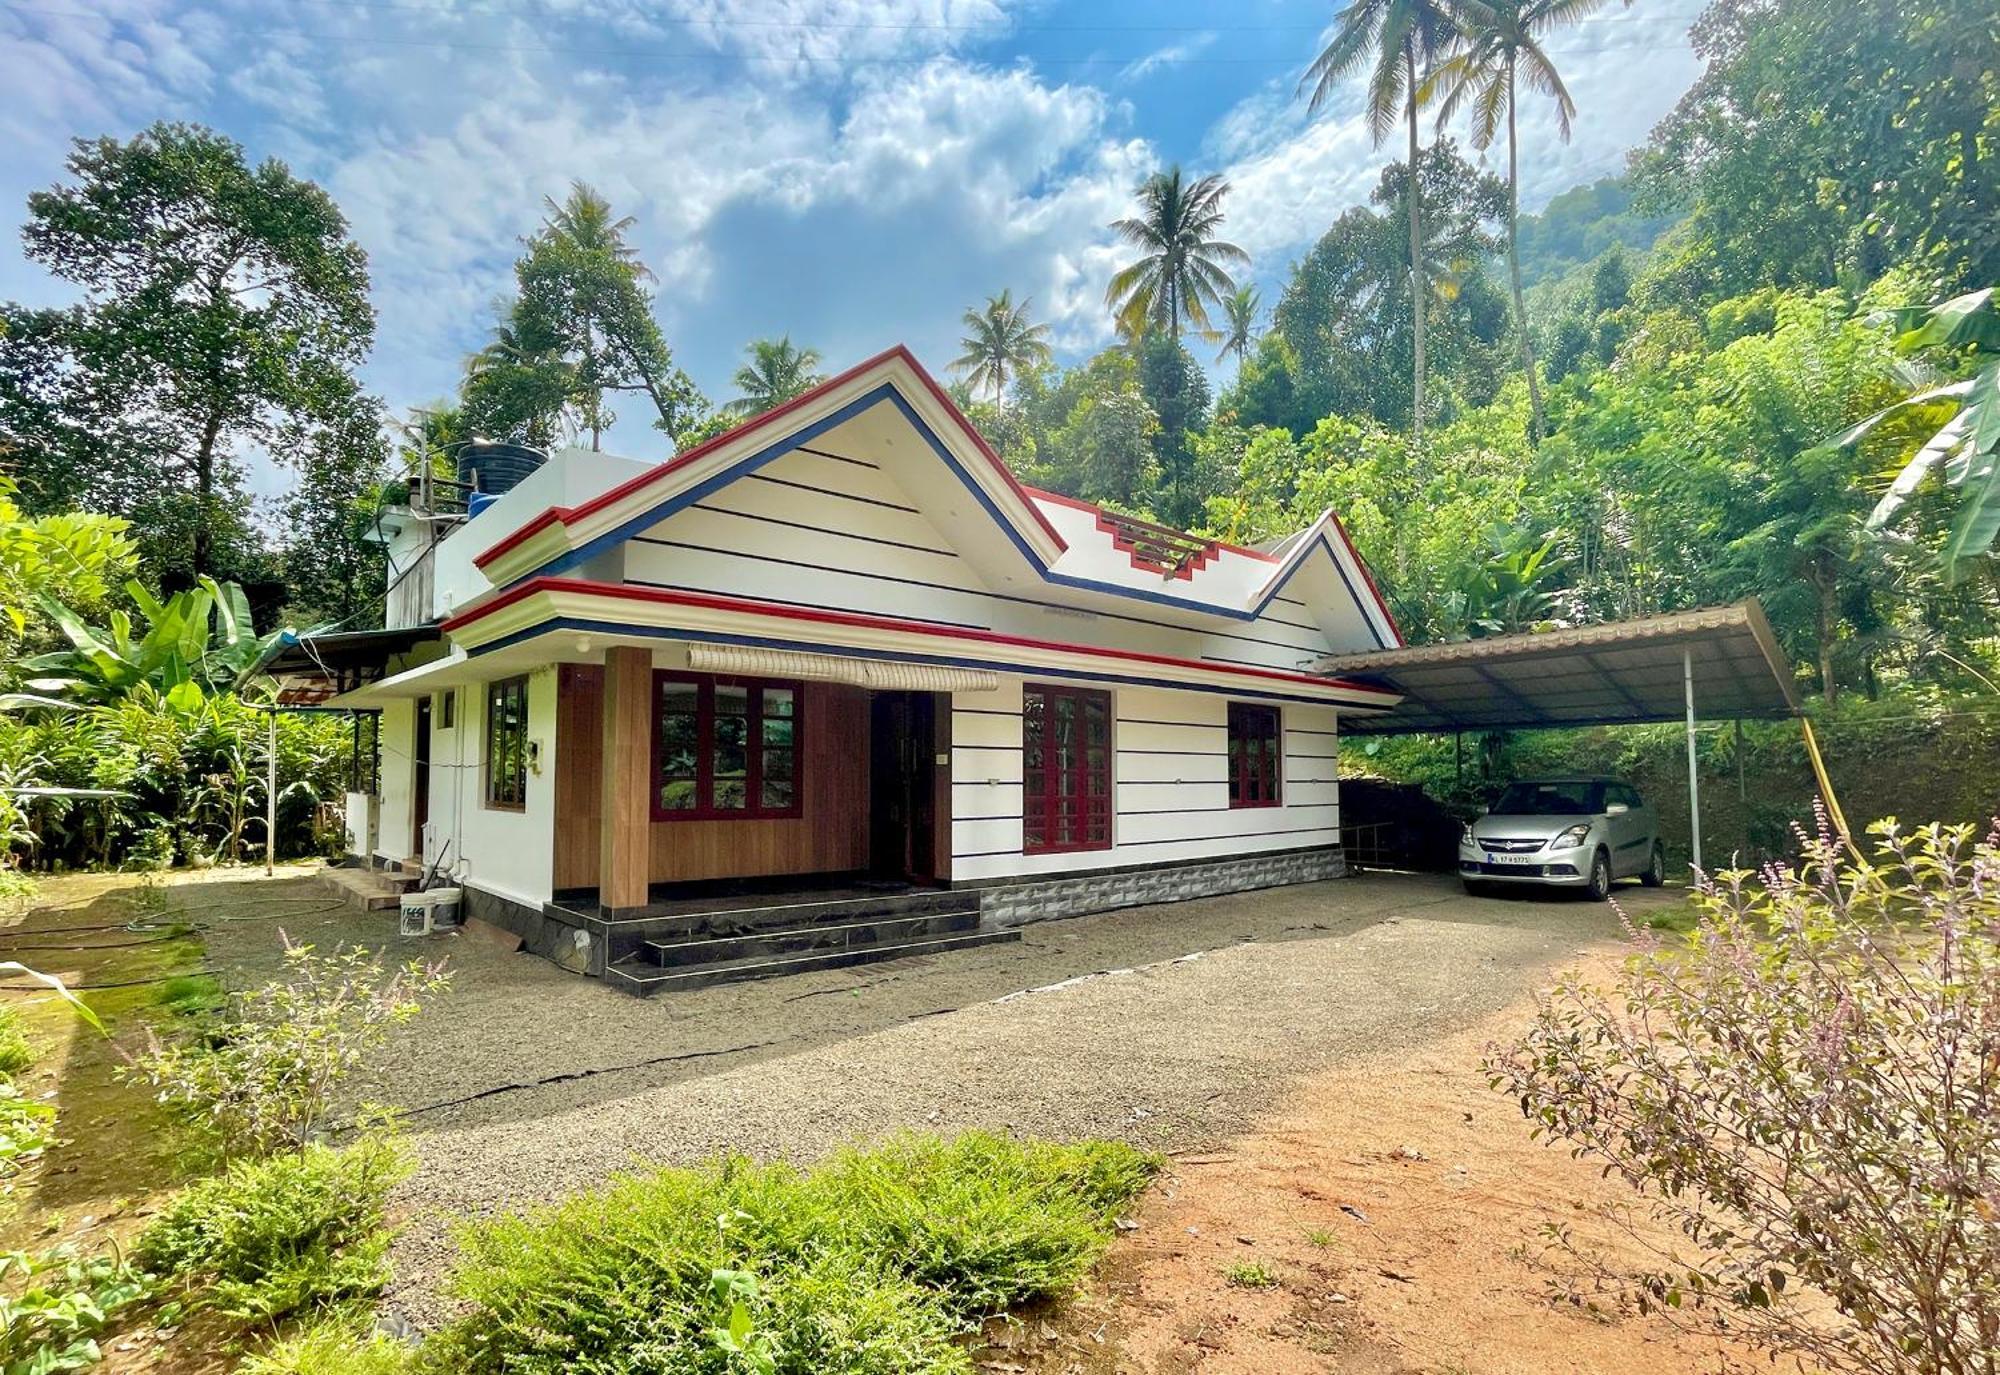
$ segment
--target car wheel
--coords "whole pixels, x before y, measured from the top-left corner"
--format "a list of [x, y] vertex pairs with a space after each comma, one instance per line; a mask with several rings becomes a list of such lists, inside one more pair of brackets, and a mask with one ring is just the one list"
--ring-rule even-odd
[[1600, 848], [1594, 855], [1589, 873], [1588, 893], [1592, 900], [1601, 901], [1608, 899], [1611, 890], [1612, 874], [1608, 853]]
[[1649, 866], [1641, 876], [1642, 885], [1651, 888], [1663, 887], [1666, 877], [1666, 861], [1663, 847], [1657, 840], [1652, 850]]

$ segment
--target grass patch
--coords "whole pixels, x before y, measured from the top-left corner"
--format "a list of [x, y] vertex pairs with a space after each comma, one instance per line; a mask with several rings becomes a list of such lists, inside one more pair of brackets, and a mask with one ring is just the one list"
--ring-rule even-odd
[[16, 1008], [0, 1006], [0, 1075], [14, 1076], [32, 1065], [36, 1057], [23, 1029], [21, 1016]]
[[1698, 922], [1698, 914], [1692, 901], [1684, 900], [1672, 906], [1651, 913], [1646, 917], [1645, 926], [1648, 930], [1662, 933], [1686, 935], [1694, 930]]
[[463, 1229], [454, 1291], [475, 1309], [426, 1350], [427, 1369], [533, 1375], [580, 1370], [596, 1375], [677, 1375], [741, 1369], [792, 1375], [958, 1375], [972, 1368], [957, 1339], [986, 1315], [1020, 1302], [1065, 1293], [1083, 1277], [1111, 1239], [1117, 1210], [1145, 1185], [1157, 1162], [1116, 1142], [1059, 1145], [970, 1132], [953, 1139], [905, 1135], [872, 1149], [842, 1151], [808, 1172], [735, 1160], [618, 1179], [606, 1188], [542, 1210]]
[[370, 1330], [365, 1320], [351, 1315], [334, 1315], [311, 1324], [245, 1360], [235, 1375], [403, 1375], [414, 1367], [415, 1348], [384, 1333]]
[[1335, 1244], [1335, 1234], [1329, 1229], [1316, 1227], [1305, 1229], [1304, 1235], [1309, 1244], [1318, 1249], [1329, 1249]]
[[1225, 1279], [1230, 1286], [1249, 1289], [1267, 1289], [1275, 1287], [1278, 1283], [1276, 1275], [1263, 1262], [1245, 1261], [1232, 1264], [1224, 1270]]
[[236, 1163], [220, 1176], [198, 1182], [175, 1195], [136, 1240], [135, 1259], [148, 1270], [182, 1282], [190, 1307], [211, 1309], [243, 1321], [268, 1321], [336, 1307], [377, 1294], [388, 1280], [386, 1254], [390, 1238], [385, 1211], [387, 1193], [413, 1168], [407, 1152], [394, 1141], [371, 1137], [341, 1150], [315, 1144], [298, 1153]]
[[193, 1016], [220, 1009], [226, 1002], [226, 994], [220, 982], [209, 974], [188, 974], [166, 978], [154, 987], [154, 1001], [161, 1009], [178, 1016]]

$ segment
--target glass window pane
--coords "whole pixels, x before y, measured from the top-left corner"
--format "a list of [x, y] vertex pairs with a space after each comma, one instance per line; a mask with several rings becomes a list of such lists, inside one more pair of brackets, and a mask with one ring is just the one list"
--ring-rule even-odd
[[767, 687], [762, 690], [762, 714], [767, 718], [779, 717], [788, 718], [795, 716], [795, 695], [793, 689], [786, 687]]
[[697, 805], [697, 782], [691, 778], [672, 779], [662, 782], [659, 789], [660, 809], [664, 811], [691, 810]]
[[791, 807], [793, 799], [793, 784], [789, 779], [777, 780], [767, 776], [761, 783], [761, 807], [772, 810], [785, 810]]
[[776, 718], [766, 717], [762, 722], [762, 738], [767, 747], [790, 747], [794, 742], [795, 721], [789, 718]]
[[762, 761], [762, 776], [765, 781], [779, 780], [789, 783], [794, 776], [794, 753], [789, 749], [766, 748]]
[[740, 777], [733, 779], [716, 778], [713, 787], [713, 808], [722, 811], [739, 811], [747, 808], [747, 781]]
[[698, 710], [699, 687], [697, 683], [675, 680], [662, 680], [660, 687], [659, 705], [662, 711], [692, 714]]
[[713, 695], [714, 711], [719, 716], [728, 715], [743, 716], [748, 714], [749, 688], [739, 685], [716, 684]]

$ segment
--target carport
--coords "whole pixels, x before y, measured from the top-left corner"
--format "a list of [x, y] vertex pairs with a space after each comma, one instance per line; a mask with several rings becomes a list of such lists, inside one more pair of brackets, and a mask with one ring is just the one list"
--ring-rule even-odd
[[[1800, 716], [1801, 710], [1792, 671], [1759, 604], [1754, 601], [1604, 624], [1337, 656], [1319, 661], [1317, 671], [1384, 684], [1405, 695], [1393, 712], [1342, 719], [1343, 734], [1446, 733], [1649, 723], [1681, 719], [1686, 721], [1693, 863], [1702, 865], [1699, 790], [1695, 750], [1697, 721]], [[1834, 807], [1822, 768], [1820, 788]], [[1820, 768], [1808, 725], [1808, 749]]]

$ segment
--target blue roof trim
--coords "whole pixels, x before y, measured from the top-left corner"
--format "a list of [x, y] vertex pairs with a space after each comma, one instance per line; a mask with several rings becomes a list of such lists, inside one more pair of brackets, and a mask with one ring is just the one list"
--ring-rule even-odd
[[895, 391], [887, 381], [826, 416], [754, 452], [710, 478], [645, 509], [635, 517], [509, 582], [507, 586], [535, 576], [555, 576], [573, 569], [697, 501], [868, 410]]
[[469, 651], [469, 658], [476, 658], [549, 633], [575, 632], [783, 649], [858, 658], [1017, 673], [1030, 678], [1057, 678], [1109, 682], [1244, 698], [1279, 700], [1334, 708], [1388, 711], [1389, 706], [1371, 707], [1366, 702], [1334, 702], [1326, 698], [1255, 688], [1193, 684], [1122, 673], [1059, 669], [942, 655], [883, 652], [802, 640], [657, 627], [641, 627], [619, 622], [573, 617], [559, 617], [503, 636]]
[[[1254, 608], [1245, 610], [1053, 571], [892, 381], [885, 381], [827, 416], [756, 451], [695, 486], [659, 502], [603, 534], [506, 583], [506, 587], [535, 576], [555, 576], [574, 570], [594, 557], [805, 444], [886, 400], [896, 407], [933, 452], [961, 482], [1046, 582], [1079, 590], [1121, 597], [1247, 623], [1259, 620], [1275, 595], [1304, 565], [1300, 556]], [[1316, 543], [1326, 549], [1378, 648], [1389, 647], [1323, 531]]]
[[[1350, 578], [1338, 553], [1322, 530], [1316, 540], [1302, 545], [1302, 551], [1309, 553], [1314, 544], [1326, 551], [1350, 597], [1355, 603], [1363, 621], [1378, 649], [1388, 649], [1393, 647], [1382, 634], [1368, 608], [1373, 602], [1373, 597], [1363, 598]], [[1255, 615], [1261, 616], [1273, 600], [1304, 566], [1306, 558], [1298, 557], [1289, 570], [1285, 571], [1271, 586], [1264, 597], [1255, 607]]]

